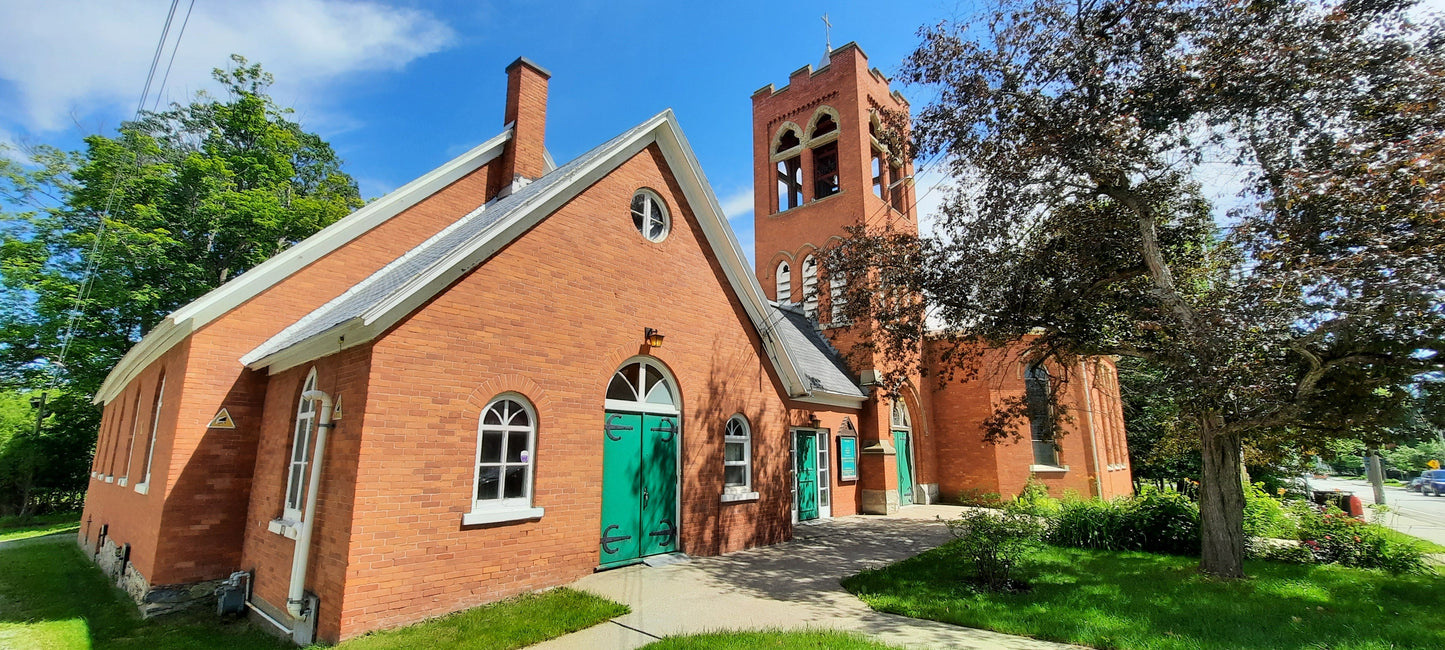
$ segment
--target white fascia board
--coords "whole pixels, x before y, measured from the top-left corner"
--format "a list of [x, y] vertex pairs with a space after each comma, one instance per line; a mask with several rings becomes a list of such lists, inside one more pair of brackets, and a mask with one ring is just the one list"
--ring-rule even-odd
[[[501, 155], [514, 132], [509, 129], [356, 211], [173, 312], [126, 354], [106, 378], [93, 400], [97, 404], [109, 402], [138, 374], [185, 336], [257, 295], [299, 270], [367, 232]], [[168, 322], [181, 333], [177, 336], [174, 331], [162, 332]]]
[[801, 374], [783, 346], [773, 334], [773, 325], [767, 314], [771, 310], [756, 279], [748, 269], [741, 246], [727, 222], [716, 196], [707, 180], [699, 162], [681, 130], [671, 109], [664, 112], [666, 128], [658, 130], [657, 142], [680, 185], [724, 271], [725, 275], [742, 302], [784, 382], [790, 397], [797, 398], [810, 394]]
[[192, 321], [178, 323], [168, 317], [160, 322], [156, 327], [126, 353], [107, 376], [93, 398], [92, 403], [98, 405], [107, 404], [122, 392], [129, 383], [152, 363], [193, 331]]
[[[389, 299], [374, 306], [348, 324], [344, 333], [339, 325], [297, 344], [247, 363], [253, 369], [268, 368], [271, 375], [340, 350], [370, 341], [395, 324], [558, 209], [568, 201], [654, 142], [655, 124], [642, 130], [630, 140], [619, 144], [611, 154], [601, 157], [576, 172], [576, 176], [529, 200], [507, 218], [494, 224], [464, 247], [437, 262], [393, 293]], [[665, 119], [665, 113], [652, 120], [660, 125]], [[344, 343], [337, 339], [344, 335]]]

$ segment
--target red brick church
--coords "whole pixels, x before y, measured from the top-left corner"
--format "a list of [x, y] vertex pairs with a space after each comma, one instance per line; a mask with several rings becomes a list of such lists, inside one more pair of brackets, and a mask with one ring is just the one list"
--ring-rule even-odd
[[[798, 522], [861, 513], [886, 514], [956, 496], [965, 489], [1014, 495], [1031, 476], [1053, 489], [1106, 498], [1130, 492], [1131, 480], [1113, 362], [1097, 358], [1068, 369], [1032, 365], [1001, 350], [992, 373], [946, 384], [919, 375], [892, 390], [877, 383], [882, 359], [846, 354], [860, 334], [840, 318], [841, 287], [820, 265], [821, 253], [855, 223], [918, 232], [911, 165], [876, 139], [880, 111], [909, 107], [856, 45], [833, 49], [822, 67], [795, 70], [784, 88], [765, 87], [753, 94], [756, 266], [752, 271], [674, 114], [664, 111], [560, 167], [544, 149], [548, 72], [525, 58], [508, 65], [503, 132], [172, 313], [121, 360], [96, 396], [105, 409], [79, 541], [152, 614], [208, 597], [220, 586], [251, 614], [300, 640], [336, 641], [568, 582], [595, 571], [676, 553], [711, 555], [788, 540]], [[986, 444], [980, 424], [1004, 401], [1051, 388], [1068, 372], [1059, 400], [1074, 413], [1057, 436], [1026, 424], [1019, 443]]]

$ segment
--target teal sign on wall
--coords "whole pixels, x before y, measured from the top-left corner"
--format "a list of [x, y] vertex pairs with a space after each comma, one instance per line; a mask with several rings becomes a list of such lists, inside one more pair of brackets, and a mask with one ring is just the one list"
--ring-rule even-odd
[[838, 456], [840, 465], [839, 470], [839, 480], [857, 480], [857, 461], [858, 457], [857, 448], [857, 438], [853, 436], [841, 436], [837, 437], [839, 447]]

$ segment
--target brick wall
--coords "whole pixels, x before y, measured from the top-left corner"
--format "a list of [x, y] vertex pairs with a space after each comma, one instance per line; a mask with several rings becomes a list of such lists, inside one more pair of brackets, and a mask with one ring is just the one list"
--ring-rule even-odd
[[[339, 639], [473, 606], [524, 591], [565, 583], [593, 571], [597, 564], [601, 474], [603, 395], [613, 372], [630, 357], [647, 352], [674, 372], [683, 401], [681, 547], [688, 553], [706, 555], [785, 540], [790, 530], [785, 406], [758, 339], [672, 177], [654, 145], [633, 158], [448, 289], [375, 343], [357, 470], [358, 480]], [[538, 411], [534, 504], [546, 510], [541, 520], [463, 527], [461, 518], [471, 507], [478, 418], [487, 401], [504, 390], [523, 394]], [[753, 485], [762, 497], [756, 502], [722, 503], [722, 428], [733, 413], [745, 413], [753, 428]], [[665, 199], [673, 219], [672, 233], [661, 243], [647, 242], [634, 229], [629, 212], [631, 196], [639, 187], [650, 187]], [[665, 346], [652, 351], [641, 347], [646, 326], [666, 334]], [[330, 538], [343, 532], [324, 528], [319, 534]]]

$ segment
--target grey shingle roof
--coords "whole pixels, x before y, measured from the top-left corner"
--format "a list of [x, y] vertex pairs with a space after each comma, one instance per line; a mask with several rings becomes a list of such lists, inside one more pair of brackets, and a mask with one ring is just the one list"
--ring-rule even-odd
[[844, 364], [840, 353], [818, 332], [811, 319], [792, 306], [782, 306], [772, 303], [774, 318], [770, 318], [781, 343], [810, 391], [821, 391], [838, 395], [865, 397]]
[[554, 186], [569, 182], [593, 161], [609, 154], [639, 132], [649, 127], [653, 120], [648, 120], [507, 195], [477, 208], [332, 300], [313, 311], [242, 357], [243, 363], [250, 363], [284, 350], [360, 317], [404, 290], [410, 282], [478, 238], [487, 236], [489, 229], [517, 211], [529, 208], [530, 199], [541, 195]]

